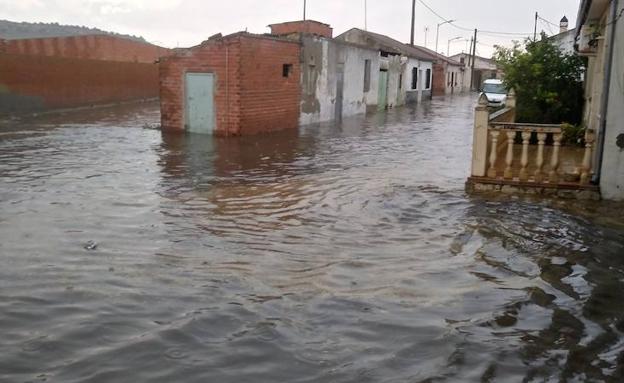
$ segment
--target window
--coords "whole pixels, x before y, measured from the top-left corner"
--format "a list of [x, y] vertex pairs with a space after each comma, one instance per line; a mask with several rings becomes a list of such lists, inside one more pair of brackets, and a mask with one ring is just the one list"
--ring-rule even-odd
[[412, 70], [412, 79], [411, 88], [412, 90], [416, 90], [417, 89], [418, 81], [418, 69], [417, 67], [413, 67]]
[[461, 64], [465, 64], [465, 57], [461, 56], [463, 57], [460, 57], [460, 62]]
[[427, 69], [426, 72], [426, 79], [425, 77], [426, 84], [426, 88], [424, 89], [430, 89], [431, 87], [431, 69]]
[[364, 63], [364, 92], [369, 92], [370, 90], [371, 67], [371, 60], [366, 59]]
[[402, 74], [399, 74], [399, 90], [403, 89], [402, 88], [403, 76]]
[[500, 94], [506, 94], [507, 92], [503, 84], [498, 82], [496, 83], [485, 83], [483, 86], [483, 92], [485, 93]]
[[283, 70], [282, 74], [285, 78], [289, 77], [292, 71], [293, 64], [283, 64]]

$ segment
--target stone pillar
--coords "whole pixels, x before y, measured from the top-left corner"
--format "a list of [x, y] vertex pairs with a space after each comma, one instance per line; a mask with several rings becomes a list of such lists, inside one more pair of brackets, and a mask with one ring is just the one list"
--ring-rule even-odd
[[471, 175], [477, 177], [482, 177], [486, 176], [487, 164], [488, 133], [489, 119], [489, 112], [487, 106], [488, 101], [486, 96], [483, 93], [479, 98], [477, 107], [475, 109], [475, 118], [473, 134], [472, 165]]
[[508, 93], [505, 105], [508, 109], [509, 108], [513, 109], [511, 120], [510, 122], [515, 122], [516, 120], [516, 107], [517, 103], [515, 91], [512, 87]]

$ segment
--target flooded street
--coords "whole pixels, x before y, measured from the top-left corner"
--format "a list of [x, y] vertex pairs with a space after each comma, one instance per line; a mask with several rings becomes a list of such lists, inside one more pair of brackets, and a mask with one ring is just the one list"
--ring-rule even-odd
[[0, 382], [620, 382], [624, 380], [624, 215], [622, 205], [503, 196], [469, 196], [463, 191], [471, 160], [472, 126], [476, 97], [471, 95], [437, 100], [415, 107], [343, 120], [343, 124], [303, 127], [300, 131], [231, 139], [186, 135], [166, 135], [149, 127], [160, 123], [157, 104], [128, 106], [0, 123]]

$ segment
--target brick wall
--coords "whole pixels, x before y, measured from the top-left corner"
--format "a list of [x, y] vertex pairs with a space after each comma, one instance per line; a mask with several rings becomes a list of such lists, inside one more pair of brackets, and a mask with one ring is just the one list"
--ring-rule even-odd
[[[294, 128], [298, 126], [300, 94], [300, 66], [299, 61], [300, 47], [298, 43], [242, 33], [222, 38], [206, 41], [202, 45], [186, 50], [178, 50], [175, 55], [162, 59], [160, 71], [161, 124], [164, 131], [185, 131], [185, 73], [190, 72], [214, 73], [215, 77], [215, 101], [216, 121], [215, 134], [221, 136], [253, 134], [275, 130]], [[289, 77], [283, 77], [283, 64], [291, 64]]]
[[143, 43], [119, 37], [103, 35], [87, 35], [81, 36], [10, 40], [5, 41], [5, 53], [28, 55], [38, 55], [71, 58], [76, 58], [96, 60], [149, 63], [154, 63], [159, 57], [168, 55], [171, 50], [147, 43]]
[[433, 63], [432, 86], [432, 96], [442, 96], [446, 94], [446, 88], [447, 84], [446, 75], [446, 63]]
[[110, 103], [158, 97], [158, 65], [154, 64], [119, 62], [43, 56], [20, 55], [0, 53], [0, 113], [7, 114]]
[[[300, 80], [301, 76], [300, 63], [300, 44], [264, 38], [244, 37], [241, 41], [241, 134], [252, 134], [284, 129], [294, 129], [298, 127], [300, 107]], [[289, 65], [289, 72], [287, 77], [283, 77], [284, 65]]]
[[160, 67], [160, 86], [161, 124], [163, 131], [185, 131], [185, 73], [190, 72], [211, 73], [215, 74], [215, 100], [216, 121], [215, 134], [223, 136], [240, 134], [240, 76], [239, 71], [240, 41], [238, 37], [206, 41], [200, 46], [185, 50], [179, 50], [176, 55], [162, 59]]
[[279, 36], [284, 35], [288, 35], [296, 33], [314, 34], [322, 37], [332, 38], [333, 34], [333, 29], [329, 25], [311, 20], [307, 20], [303, 21], [295, 21], [269, 25], [271, 29], [271, 34]]

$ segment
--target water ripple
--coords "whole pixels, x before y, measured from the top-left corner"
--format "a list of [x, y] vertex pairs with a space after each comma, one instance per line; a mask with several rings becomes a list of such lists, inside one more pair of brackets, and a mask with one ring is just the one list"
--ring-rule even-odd
[[340, 125], [322, 124], [270, 135], [226, 139], [189, 135], [169, 135], [140, 127], [159, 123], [157, 105], [133, 106], [2, 122], [0, 133], [0, 381], [101, 382], [244, 382], [375, 382], [622, 381], [624, 353], [624, 222], [619, 205], [497, 196], [469, 197], [462, 191], [470, 160], [474, 96], [438, 99], [415, 107], [346, 119]]

